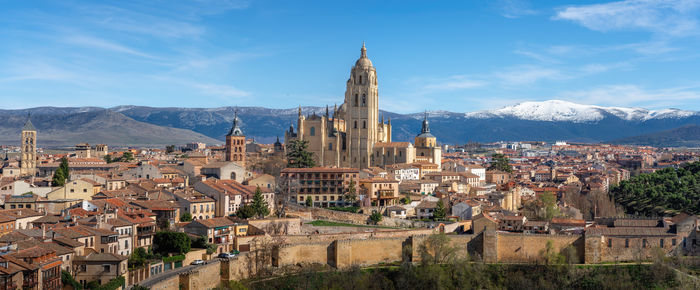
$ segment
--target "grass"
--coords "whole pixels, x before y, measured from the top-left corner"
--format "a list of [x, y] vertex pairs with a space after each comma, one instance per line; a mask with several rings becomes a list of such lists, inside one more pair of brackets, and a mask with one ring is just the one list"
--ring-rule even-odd
[[306, 223], [315, 226], [319, 226], [340, 227], [352, 227], [373, 228], [377, 228], [394, 229], [394, 227], [381, 226], [371, 225], [362, 225], [346, 223], [329, 221], [320, 220], [316, 220], [308, 223]]

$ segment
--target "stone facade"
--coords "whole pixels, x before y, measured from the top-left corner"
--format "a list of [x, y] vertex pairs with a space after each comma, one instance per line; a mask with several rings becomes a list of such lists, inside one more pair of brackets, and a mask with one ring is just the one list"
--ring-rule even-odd
[[440, 148], [436, 143], [434, 136], [426, 136], [423, 131], [415, 140], [421, 144], [415, 147], [407, 142], [399, 142], [394, 144], [391, 139], [392, 128], [390, 119], [386, 121], [379, 114], [378, 82], [376, 69], [368, 57], [366, 49], [363, 43], [360, 57], [352, 68], [346, 86], [344, 102], [339, 108], [334, 107], [332, 116], [327, 106], [325, 114], [320, 116], [314, 113], [308, 116], [303, 116], [301, 106], [299, 109], [296, 133], [292, 124], [285, 134], [285, 143], [295, 139], [308, 141], [308, 151], [312, 152], [317, 165], [321, 166], [348, 167], [363, 169], [373, 166], [382, 166], [401, 163], [413, 163], [416, 158], [440, 166], [441, 162]]
[[30, 119], [28, 118], [21, 132], [21, 150], [20, 173], [22, 175], [36, 175], [37, 158], [36, 154], [37, 131], [33, 125]]

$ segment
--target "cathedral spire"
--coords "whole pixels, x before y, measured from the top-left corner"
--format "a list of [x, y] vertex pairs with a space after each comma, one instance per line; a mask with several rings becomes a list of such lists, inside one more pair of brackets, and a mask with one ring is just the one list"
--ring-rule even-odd
[[362, 45], [361, 52], [361, 56], [362, 58], [366, 58], [367, 57], [365, 44], [364, 40]]
[[424, 114], [424, 119], [422, 123], [422, 128], [421, 133], [429, 133], [430, 131], [429, 127], [429, 123], [427, 119], [427, 109]]
[[298, 116], [301, 117], [302, 115], [302, 110], [301, 105], [299, 105], [298, 110]]
[[327, 120], [329, 117], [329, 107], [330, 106], [326, 105], [325, 116]]

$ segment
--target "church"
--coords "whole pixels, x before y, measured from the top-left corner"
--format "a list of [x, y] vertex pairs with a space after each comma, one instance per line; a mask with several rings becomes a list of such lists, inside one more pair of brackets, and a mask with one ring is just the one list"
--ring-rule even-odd
[[327, 105], [325, 113], [320, 116], [315, 113], [305, 117], [299, 107], [296, 131], [293, 125], [285, 132], [285, 143], [296, 139], [308, 141], [308, 150], [313, 153], [317, 165], [329, 167], [349, 167], [362, 169], [374, 166], [382, 167], [395, 164], [432, 163], [441, 166], [441, 149], [437, 144], [436, 138], [430, 133], [427, 116], [424, 118], [421, 133], [415, 137], [415, 146], [409, 142], [392, 142], [391, 137], [392, 128], [390, 117], [385, 121], [383, 116], [379, 115], [379, 105], [377, 72], [371, 61], [367, 56], [367, 51], [363, 42], [360, 57], [352, 68], [346, 84], [344, 103], [339, 107], [334, 107], [331, 114]]

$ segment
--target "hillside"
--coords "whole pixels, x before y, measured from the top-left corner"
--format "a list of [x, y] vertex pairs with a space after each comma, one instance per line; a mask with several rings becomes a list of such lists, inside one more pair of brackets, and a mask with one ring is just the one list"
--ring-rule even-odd
[[624, 138], [612, 141], [610, 143], [618, 144], [641, 145], [645, 146], [670, 147], [700, 147], [700, 125], [694, 124], [690, 124], [678, 128], [637, 136]]
[[611, 188], [610, 194], [625, 210], [629, 214], [647, 216], [672, 216], [679, 213], [700, 214], [700, 168], [700, 161], [683, 165], [680, 169], [666, 168], [653, 173], [636, 175], [629, 180], [621, 182], [619, 186]]
[[[262, 143], [272, 143], [278, 137], [283, 138], [291, 123], [296, 127], [298, 108], [274, 109], [259, 107], [180, 108], [164, 108], [137, 106], [120, 106], [107, 109], [91, 107], [69, 108], [45, 107], [17, 110], [0, 110], [0, 118], [10, 121], [0, 123], [0, 133], [5, 133], [0, 139], [3, 144], [16, 143], [15, 139], [28, 112], [32, 113], [34, 123], [40, 130], [47, 129], [54, 130], [40, 133], [56, 144], [74, 144], [73, 137], [78, 137], [87, 141], [105, 138], [110, 142], [124, 144], [128, 141], [136, 141], [140, 144], [182, 144], [194, 140], [204, 140], [208, 143], [221, 143], [230, 127], [234, 112], [237, 108], [244, 134]], [[594, 143], [648, 134], [694, 124], [700, 124], [700, 114], [696, 112], [671, 109], [654, 111], [641, 108], [626, 108], [585, 105], [553, 100], [541, 102], [527, 102], [494, 110], [463, 113], [440, 111], [428, 112], [431, 131], [442, 144], [463, 144], [470, 141], [483, 142], [535, 140], [548, 141], [559, 140]], [[394, 141], [412, 141], [420, 130], [423, 113], [399, 114], [380, 110], [380, 115], [392, 120], [392, 137]], [[87, 123], [90, 113], [110, 111], [124, 119], [103, 118], [101, 122]], [[301, 107], [304, 115], [325, 113], [325, 107]], [[102, 135], [105, 131], [88, 125], [109, 128], [115, 132], [106, 136]], [[75, 123], [65, 123], [65, 119], [75, 120]], [[120, 129], [122, 121], [128, 126]], [[141, 127], [146, 125], [155, 125], [155, 127]], [[83, 131], [77, 131], [78, 124]]]
[[[222, 142], [198, 133], [184, 129], [163, 127], [134, 120], [120, 113], [104, 109], [93, 108], [82, 110], [73, 109], [63, 110], [33, 110], [32, 121], [38, 131], [38, 146], [70, 146], [77, 143], [86, 142], [91, 144], [104, 143], [112, 146], [119, 145], [138, 145], [142, 146], [153, 145], [182, 144], [195, 141], [204, 142], [210, 144], [217, 144]], [[26, 112], [12, 114], [5, 111], [0, 111], [0, 115], [4, 121], [0, 129], [0, 144], [15, 144], [19, 142], [20, 131], [26, 119]]]

